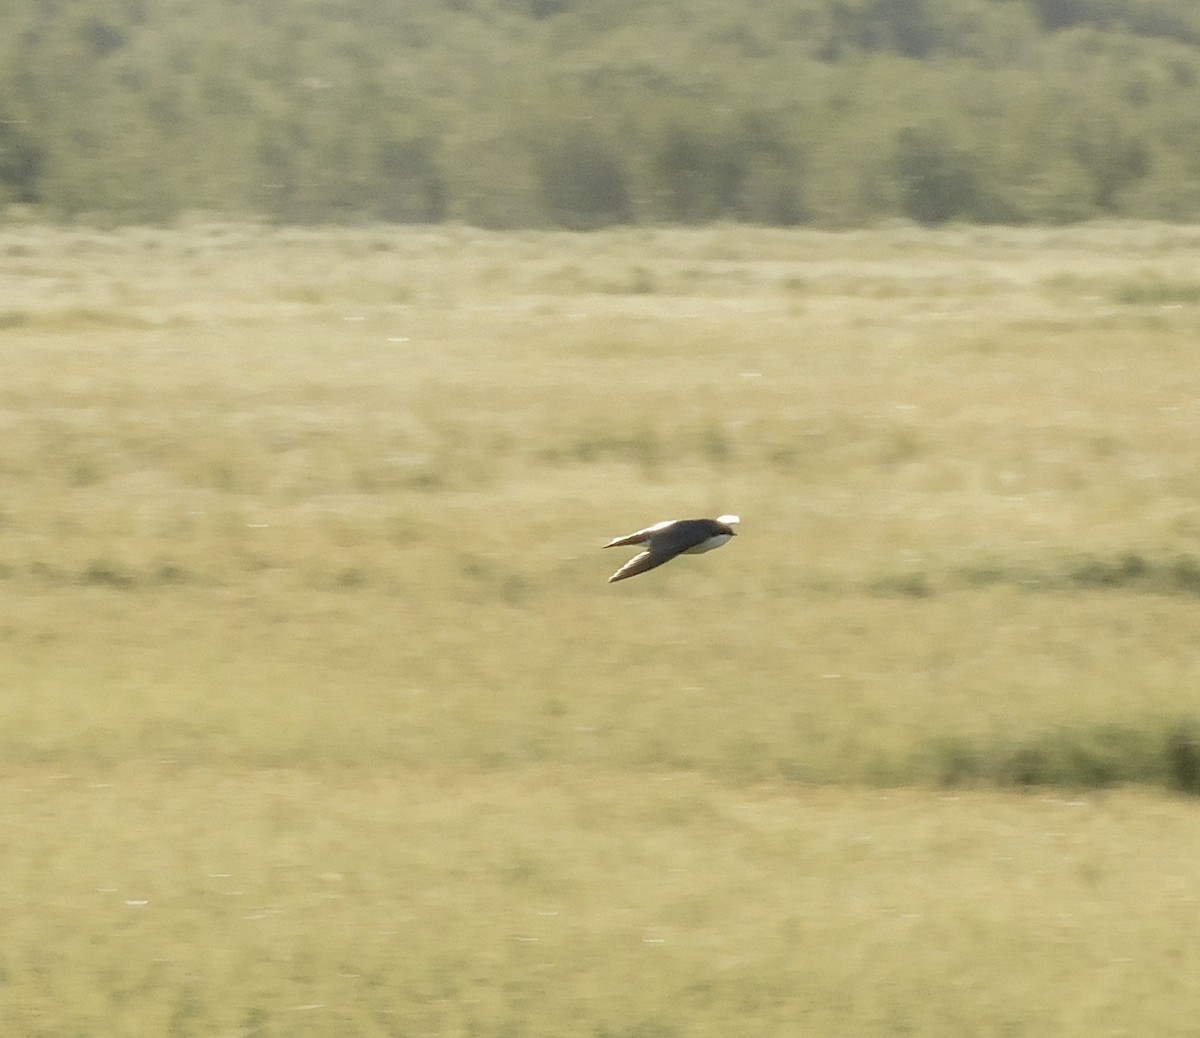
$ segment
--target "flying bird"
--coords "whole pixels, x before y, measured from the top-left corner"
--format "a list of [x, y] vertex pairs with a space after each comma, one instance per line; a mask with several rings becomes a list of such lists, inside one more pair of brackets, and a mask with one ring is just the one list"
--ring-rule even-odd
[[720, 547], [736, 535], [735, 526], [741, 521], [737, 515], [723, 515], [713, 519], [706, 518], [663, 521], [624, 537], [616, 538], [603, 547], [634, 545], [642, 546], [643, 550], [614, 573], [609, 579], [610, 583], [643, 573], [662, 565], [681, 554], [698, 554]]

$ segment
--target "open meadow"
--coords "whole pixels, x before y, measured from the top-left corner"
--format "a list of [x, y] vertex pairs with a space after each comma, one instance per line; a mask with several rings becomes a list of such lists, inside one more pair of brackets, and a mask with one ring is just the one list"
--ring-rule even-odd
[[[738, 228], [499, 234], [455, 227], [306, 230], [197, 223], [172, 230], [91, 231], [8, 224], [0, 238], [0, 1032], [9, 1036], [307, 1035], [649, 1038], [809, 1035], [1024, 1036], [1195, 1035], [1200, 993], [1200, 229], [1152, 225], [825, 233]], [[740, 513], [733, 543], [611, 587], [605, 580], [631, 552], [599, 546], [656, 519]]]

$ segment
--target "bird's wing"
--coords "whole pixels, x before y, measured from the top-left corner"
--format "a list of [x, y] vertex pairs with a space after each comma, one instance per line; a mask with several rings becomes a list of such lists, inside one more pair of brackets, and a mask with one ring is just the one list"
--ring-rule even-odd
[[711, 520], [679, 520], [650, 537], [651, 549], [656, 553], [664, 554], [669, 558], [702, 544], [713, 532]]
[[615, 538], [603, 547], [621, 546], [643, 544], [651, 540], [656, 533], [673, 525], [676, 520], [666, 520], [623, 537]]
[[661, 553], [650, 550], [646, 550], [633, 557], [609, 578], [610, 583], [641, 574], [659, 566], [674, 558], [676, 553]]

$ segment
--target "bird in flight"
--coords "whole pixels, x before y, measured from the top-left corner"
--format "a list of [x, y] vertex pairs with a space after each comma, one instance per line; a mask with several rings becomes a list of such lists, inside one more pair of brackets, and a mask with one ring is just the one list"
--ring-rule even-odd
[[631, 577], [651, 570], [684, 553], [702, 553], [720, 547], [736, 535], [735, 526], [741, 521], [737, 515], [723, 515], [713, 519], [706, 518], [663, 521], [624, 537], [617, 537], [604, 547], [639, 545], [644, 549], [614, 573], [609, 579], [610, 583]]

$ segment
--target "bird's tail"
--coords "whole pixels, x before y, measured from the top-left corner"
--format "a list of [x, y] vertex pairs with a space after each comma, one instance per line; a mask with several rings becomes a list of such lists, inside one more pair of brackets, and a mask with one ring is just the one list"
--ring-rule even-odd
[[613, 539], [602, 547], [607, 548], [617, 546], [625, 546], [643, 544], [647, 539], [645, 532], [640, 532]]

